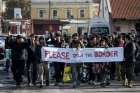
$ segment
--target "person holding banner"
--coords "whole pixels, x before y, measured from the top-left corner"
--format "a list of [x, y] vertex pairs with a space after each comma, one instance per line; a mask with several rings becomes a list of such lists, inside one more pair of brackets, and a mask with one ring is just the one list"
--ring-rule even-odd
[[[118, 40], [117, 40], [116, 36], [112, 35], [111, 34], [108, 38], [107, 42], [109, 47], [117, 47]], [[118, 63], [116, 64], [116, 62], [111, 62], [110, 65], [110, 79], [113, 80], [115, 79], [116, 65], [119, 65]]]
[[[116, 63], [116, 70], [117, 80], [122, 81], [122, 75], [121, 74], [123, 69], [121, 68], [124, 68], [120, 65], [122, 65], [122, 61], [121, 63]], [[119, 34], [117, 47], [121, 47], [124, 48], [125, 46], [125, 37], [122, 33], [120, 36]]]
[[[79, 74], [80, 70], [80, 64], [75, 63], [71, 63], [72, 69], [72, 78], [73, 84], [73, 88], [77, 87], [80, 83], [79, 81], [80, 75], [79, 76], [80, 72]], [[84, 44], [80, 41], [77, 33], [76, 33], [72, 35], [72, 41], [70, 45], [70, 48], [76, 48], [78, 51], [79, 48], [83, 48], [84, 46]]]
[[[55, 77], [56, 83], [55, 81], [55, 86], [57, 86], [61, 83], [63, 79], [64, 67], [64, 63], [60, 62], [54, 62], [55, 73]], [[63, 41], [61, 37], [61, 33], [57, 32], [55, 35], [55, 40], [53, 45], [55, 46], [53, 47], [60, 48], [65, 47], [65, 43], [64, 45]]]
[[[98, 67], [98, 71], [97, 71], [101, 79], [100, 82], [101, 82], [100, 85], [101, 87], [105, 87], [105, 86], [110, 84], [108, 76], [109, 74], [109, 63], [105, 62], [107, 63], [99, 63], [98, 65], [96, 64], [97, 69]], [[102, 48], [108, 48], [109, 47], [107, 43], [106, 39], [102, 38], [102, 41], [101, 39], [99, 47]]]
[[32, 83], [35, 87], [36, 84], [37, 76], [37, 63], [39, 60], [39, 59], [36, 54], [35, 51], [36, 45], [37, 47], [38, 39], [35, 39], [34, 35], [33, 37], [32, 35], [30, 39], [28, 39], [28, 49], [27, 47], [28, 54], [28, 58], [26, 63], [27, 77], [28, 81], [28, 85], [29, 87]]
[[49, 84], [49, 78], [48, 74], [49, 76], [48, 69], [48, 64], [42, 61], [41, 58], [41, 49], [43, 46], [47, 46], [46, 45], [45, 41], [43, 37], [40, 37], [39, 39], [39, 43], [36, 47], [36, 51], [35, 49], [37, 55], [39, 59], [38, 70], [39, 79], [40, 83], [40, 88], [42, 88], [44, 83], [44, 79], [46, 83], [46, 86], [50, 85]]
[[[91, 85], [95, 85], [95, 79], [97, 78], [96, 67], [96, 63], [88, 63], [89, 73], [89, 84]], [[98, 46], [97, 37], [95, 35], [91, 37], [89, 42], [87, 46], [87, 48], [97, 48]]]

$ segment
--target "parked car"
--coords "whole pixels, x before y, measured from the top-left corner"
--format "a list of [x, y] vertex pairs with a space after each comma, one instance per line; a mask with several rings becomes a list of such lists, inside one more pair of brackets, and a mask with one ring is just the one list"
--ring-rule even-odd
[[0, 38], [0, 64], [5, 64], [6, 59], [5, 58], [5, 41], [7, 37], [6, 35], [1, 35]]
[[97, 34], [101, 35], [102, 36], [106, 36], [110, 35], [111, 31], [110, 29], [110, 25], [105, 19], [100, 17], [95, 17], [97, 18], [93, 18], [90, 22], [90, 30], [89, 28], [90, 32], [89, 30], [88, 35]]

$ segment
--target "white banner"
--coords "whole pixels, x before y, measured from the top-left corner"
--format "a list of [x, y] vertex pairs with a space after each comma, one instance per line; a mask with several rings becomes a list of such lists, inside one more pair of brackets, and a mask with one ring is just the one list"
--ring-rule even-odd
[[124, 57], [123, 54], [123, 50], [124, 52], [123, 48], [119, 47], [111, 48], [83, 48], [79, 49], [71, 48], [55, 48], [47, 47], [43, 47], [41, 53], [42, 51], [42, 61], [59, 62], [71, 63], [75, 63], [92, 62], [119, 62], [123, 61]]

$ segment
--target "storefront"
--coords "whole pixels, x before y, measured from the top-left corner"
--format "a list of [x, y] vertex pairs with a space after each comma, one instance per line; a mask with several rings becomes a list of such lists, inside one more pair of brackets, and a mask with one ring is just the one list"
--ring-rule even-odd
[[34, 34], [38, 35], [42, 35], [46, 33], [46, 31], [50, 32], [54, 32], [61, 31], [62, 30], [62, 26], [68, 23], [66, 22], [62, 22], [58, 20], [32, 20], [33, 30]]

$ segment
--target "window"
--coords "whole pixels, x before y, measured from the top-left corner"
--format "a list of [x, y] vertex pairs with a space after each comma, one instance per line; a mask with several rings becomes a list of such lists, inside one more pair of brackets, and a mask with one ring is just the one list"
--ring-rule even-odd
[[53, 18], [54, 18], [58, 17], [58, 13], [57, 9], [54, 9], [53, 12]]
[[38, 14], [39, 18], [43, 18], [45, 16], [46, 10], [42, 8], [43, 9], [38, 9]]
[[82, 31], [83, 27], [78, 27], [78, 29], [77, 33], [80, 35], [82, 35]]
[[66, 17], [68, 18], [72, 18], [72, 9], [66, 9]]
[[42, 17], [43, 17], [43, 10], [40, 10], [39, 12], [39, 16]]
[[80, 12], [80, 16], [81, 18], [85, 17], [85, 13], [84, 9], [81, 9]]
[[120, 32], [121, 31], [121, 27], [120, 26], [116, 26], [115, 29], [116, 31]]
[[102, 36], [107, 36], [109, 33], [109, 27], [91, 27], [90, 33], [93, 34], [98, 34]]

